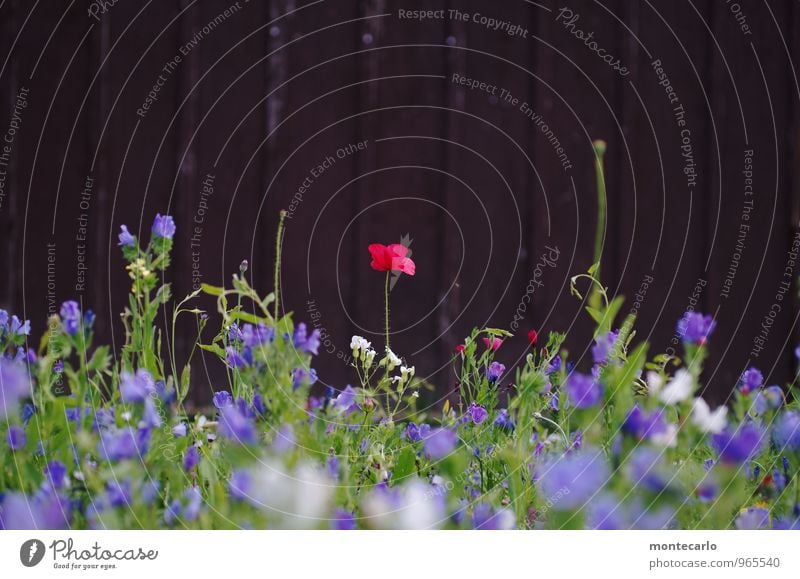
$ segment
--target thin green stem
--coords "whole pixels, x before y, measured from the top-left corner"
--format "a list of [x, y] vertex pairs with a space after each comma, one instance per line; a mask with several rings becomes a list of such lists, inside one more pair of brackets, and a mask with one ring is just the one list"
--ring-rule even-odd
[[389, 331], [389, 297], [390, 279], [391, 271], [386, 271], [385, 288], [385, 341], [387, 352], [390, 348]]
[[603, 241], [605, 233], [607, 206], [606, 187], [604, 175], [604, 154], [606, 150], [606, 143], [601, 140], [595, 140], [593, 144], [595, 155], [595, 165], [598, 209], [594, 250], [594, 261], [598, 266], [596, 274], [599, 279], [599, 264], [601, 259]]
[[277, 231], [276, 242], [276, 249], [274, 269], [274, 320], [276, 324], [279, 317], [279, 300], [280, 274], [282, 251], [283, 231], [284, 233], [285, 220], [287, 213], [284, 209], [280, 213], [279, 223]]

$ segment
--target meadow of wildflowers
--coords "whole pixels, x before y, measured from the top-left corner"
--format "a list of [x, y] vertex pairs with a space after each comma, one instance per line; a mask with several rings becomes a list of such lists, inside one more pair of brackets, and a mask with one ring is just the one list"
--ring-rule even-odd
[[[714, 319], [693, 311], [676, 323], [684, 345], [681, 359], [660, 355], [632, 337], [633, 319], [617, 319], [623, 298], [609, 300], [594, 271], [573, 278], [573, 292], [587, 278], [591, 286], [588, 312], [596, 322], [591, 367], [573, 367], [563, 346], [564, 334], [528, 332], [529, 353], [520, 367], [508, 368], [494, 358], [509, 334], [501, 329], [476, 328], [453, 353], [452, 364], [459, 381], [459, 396], [434, 413], [416, 408], [421, 382], [411, 361], [391, 349], [388, 283], [393, 272], [413, 276], [416, 269], [404, 246], [372, 244], [364, 251], [364, 265], [386, 275], [386, 333], [379, 342], [352, 336], [352, 384], [320, 390], [313, 365], [320, 343], [319, 332], [280, 312], [278, 291], [262, 297], [245, 280], [246, 263], [227, 288], [206, 286], [176, 304], [162, 280], [176, 228], [170, 216], [156, 215], [147, 241], [122, 226], [118, 241], [131, 281], [130, 301], [123, 315], [126, 341], [118, 353], [93, 342], [94, 315], [71, 300], [63, 304], [53, 330], [37, 342], [30, 335], [30, 323], [0, 310], [0, 430], [0, 529], [116, 528], [291, 529], [800, 529], [800, 409], [792, 396], [793, 385], [768, 385], [755, 367], [743, 373], [729, 405], [712, 408], [701, 395], [700, 377], [708, 341], [714, 339]], [[215, 339], [195, 346], [217, 355], [228, 367], [228, 383], [216, 385], [212, 408], [188, 415], [184, 405], [191, 386], [189, 361], [177, 361], [155, 320], [166, 311], [173, 323], [180, 316], [195, 316], [200, 329], [218, 323]], [[201, 291], [216, 298], [217, 312], [201, 312], [192, 304]], [[69, 396], [53, 395], [55, 384], [66, 384]]]

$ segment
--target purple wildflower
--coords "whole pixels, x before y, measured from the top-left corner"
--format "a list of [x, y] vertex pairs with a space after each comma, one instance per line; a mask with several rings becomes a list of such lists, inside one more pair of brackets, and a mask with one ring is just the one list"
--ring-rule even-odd
[[339, 479], [339, 474], [340, 462], [339, 458], [335, 456], [328, 457], [326, 464], [326, 468], [328, 476], [333, 480]]
[[109, 461], [117, 461], [131, 458], [146, 453], [149, 440], [149, 429], [143, 429], [137, 432], [132, 427], [127, 427], [117, 431], [103, 430], [98, 443], [98, 454]]
[[158, 481], [150, 480], [143, 482], [141, 489], [141, 500], [144, 505], [149, 505], [156, 501], [159, 497], [160, 485]]
[[445, 428], [438, 428], [430, 431], [424, 439], [424, 450], [427, 455], [434, 459], [442, 459], [451, 453], [456, 446], [457, 438], [455, 432]]
[[142, 403], [155, 389], [154, 383], [150, 373], [143, 369], [139, 369], [135, 375], [128, 372], [122, 372], [120, 379], [120, 393], [122, 401], [126, 403]]
[[82, 319], [81, 315], [80, 308], [77, 302], [73, 300], [70, 300], [63, 303], [60, 310], [60, 315], [65, 333], [71, 336], [74, 336], [78, 333]]
[[25, 432], [20, 426], [14, 425], [9, 425], [6, 438], [8, 446], [12, 451], [20, 450], [25, 447], [27, 440]]
[[496, 510], [489, 504], [484, 503], [480, 503], [474, 506], [471, 520], [472, 528], [480, 530], [508, 530], [514, 527], [516, 521], [514, 515], [509, 511], [504, 509]]
[[488, 416], [488, 411], [483, 407], [478, 405], [474, 402], [472, 402], [468, 410], [468, 413], [472, 421], [476, 424], [480, 424], [485, 421]]
[[245, 356], [230, 345], [226, 349], [226, 359], [228, 364], [233, 368], [241, 368], [247, 366], [248, 362]]
[[31, 496], [27, 496], [23, 493], [13, 492], [6, 494], [0, 503], [0, 529], [11, 530], [55, 530], [67, 528], [70, 520], [70, 506], [68, 501], [51, 490], [44, 489]]
[[423, 440], [430, 430], [430, 426], [426, 424], [422, 424], [418, 426], [413, 422], [409, 422], [405, 430], [404, 434], [407, 439], [412, 442], [419, 442]]
[[335, 530], [356, 530], [356, 523], [355, 516], [352, 512], [341, 509], [336, 509], [332, 521], [332, 528]]
[[228, 486], [229, 493], [231, 497], [237, 500], [244, 500], [248, 498], [251, 488], [252, 482], [250, 473], [246, 470], [236, 470], [231, 475]]
[[675, 519], [675, 512], [672, 507], [666, 505], [658, 507], [648, 503], [643, 503], [640, 499], [635, 499], [628, 510], [628, 517], [631, 521], [630, 528], [641, 530], [661, 530], [670, 528], [673, 524]]
[[317, 374], [316, 370], [312, 368], [306, 369], [299, 367], [295, 367], [291, 373], [293, 390], [296, 390], [302, 386], [306, 385], [311, 386], [317, 381]]
[[139, 424], [140, 427], [151, 428], [159, 428], [162, 424], [162, 417], [158, 410], [152, 397], [148, 397], [145, 401], [142, 419]]
[[759, 388], [763, 383], [763, 375], [756, 367], [750, 367], [742, 375], [739, 382], [738, 387], [743, 394], [747, 394]]
[[719, 458], [723, 463], [732, 464], [741, 464], [755, 457], [761, 450], [764, 440], [764, 433], [759, 427], [751, 423], [741, 425], [737, 430], [730, 428], [712, 437], [712, 444], [719, 454]]
[[636, 403], [628, 414], [622, 426], [622, 432], [641, 440], [646, 440], [654, 436], [665, 433], [668, 429], [668, 425], [664, 417], [664, 412], [663, 408], [659, 408], [648, 414]]
[[569, 375], [566, 382], [565, 387], [569, 402], [575, 407], [579, 409], [589, 408], [596, 405], [602, 400], [603, 394], [603, 390], [602, 385], [591, 376], [574, 372]]
[[123, 224], [120, 228], [120, 232], [118, 235], [118, 246], [123, 247], [130, 247], [135, 245], [136, 238], [129, 232], [127, 226]]
[[237, 323], [233, 321], [228, 328], [227, 333], [227, 337], [229, 342], [238, 342], [242, 341], [243, 336], [241, 331]]
[[173, 218], [168, 215], [162, 216], [159, 212], [154, 219], [152, 227], [152, 232], [153, 236], [168, 239], [172, 239], [176, 231], [176, 227]]
[[257, 415], [262, 415], [266, 414], [266, 407], [264, 403], [263, 398], [260, 393], [256, 392], [253, 396], [252, 404], [253, 410]]
[[594, 345], [592, 348], [592, 355], [595, 364], [602, 364], [608, 361], [608, 359], [612, 352], [619, 335], [619, 331], [615, 330], [607, 333], [596, 338]]
[[486, 371], [487, 378], [490, 383], [494, 383], [502, 376], [506, 369], [504, 365], [500, 363], [495, 361], [490, 364]]
[[107, 482], [106, 491], [108, 502], [111, 507], [117, 507], [125, 505], [130, 505], [132, 501], [130, 489], [131, 487], [131, 483], [130, 479], [125, 479], [120, 481], [116, 480], [111, 480]]
[[768, 528], [770, 523], [770, 514], [768, 508], [758, 507], [749, 507], [740, 513], [735, 522], [736, 528], [740, 530], [755, 530]]
[[776, 385], [772, 385], [763, 390], [763, 395], [771, 409], [777, 409], [781, 407], [784, 401], [784, 394], [782, 388]]
[[23, 365], [10, 361], [4, 359], [0, 359], [0, 420], [4, 420], [16, 413], [20, 400], [26, 397], [30, 394], [31, 387], [29, 374]]
[[241, 334], [241, 338], [246, 346], [253, 348], [273, 340], [275, 335], [275, 329], [260, 322], [257, 326], [248, 323], [244, 325]]
[[319, 329], [314, 329], [310, 335], [308, 336], [306, 324], [302, 323], [299, 323], [294, 332], [293, 339], [293, 346], [306, 353], [317, 355], [320, 342], [320, 333]]
[[419, 442], [427, 436], [431, 429], [431, 427], [426, 424], [420, 424], [418, 427], [414, 422], [409, 422], [404, 433], [405, 437], [412, 442]]
[[278, 454], [283, 454], [290, 451], [296, 447], [296, 439], [293, 428], [289, 424], [284, 424], [278, 428], [272, 444], [272, 450]]
[[574, 452], [557, 457], [551, 457], [545, 461], [539, 473], [538, 484], [544, 498], [551, 504], [553, 509], [560, 511], [570, 511], [580, 508], [590, 500], [592, 496], [602, 488], [609, 478], [610, 472], [607, 462], [601, 452], [594, 449], [586, 448], [580, 451]]
[[113, 408], [105, 409], [107, 408], [98, 408], [94, 413], [93, 429], [98, 431], [111, 428], [115, 423], [115, 409]]
[[54, 489], [61, 489], [65, 487], [68, 481], [67, 474], [67, 468], [62, 462], [55, 460], [48, 463], [45, 468], [44, 472], [46, 479]]
[[626, 471], [629, 478], [635, 487], [642, 487], [658, 493], [667, 489], [673, 476], [671, 470], [662, 458], [662, 454], [657, 450], [648, 447], [640, 446], [633, 451], [628, 461]]
[[560, 355], [556, 355], [548, 365], [544, 372], [546, 376], [547, 375], [557, 372], [561, 369], [562, 360]]
[[720, 490], [720, 486], [713, 471], [708, 471], [697, 486], [695, 491], [698, 499], [701, 503], [713, 503], [719, 494]]
[[349, 413], [353, 411], [357, 408], [356, 399], [356, 391], [352, 386], [347, 385], [344, 390], [340, 392], [338, 396], [332, 401], [331, 406], [340, 412]]
[[678, 334], [684, 342], [693, 343], [700, 345], [704, 345], [708, 338], [715, 328], [716, 324], [712, 316], [707, 316], [699, 313], [691, 312], [687, 312], [679, 322], [677, 328]]
[[587, 528], [595, 530], [618, 530], [630, 528], [627, 519], [627, 509], [621, 504], [615, 496], [609, 493], [603, 493], [593, 498], [586, 507], [586, 524]]
[[793, 411], [784, 411], [776, 420], [773, 427], [772, 437], [773, 441], [780, 451], [787, 449], [793, 451], [800, 451], [800, 413]]
[[14, 314], [11, 319], [10, 328], [10, 332], [15, 335], [19, 336], [24, 335], [29, 335], [31, 327], [30, 320], [26, 320], [23, 322]]
[[200, 460], [200, 456], [196, 445], [193, 444], [188, 447], [184, 456], [183, 465], [184, 470], [188, 472], [192, 470], [198, 464]]
[[202, 505], [202, 496], [198, 487], [193, 486], [185, 491], [184, 496], [186, 503], [183, 513], [185, 520], [190, 522], [194, 520], [199, 516]]
[[30, 403], [25, 403], [20, 414], [22, 419], [23, 423], [27, 425], [31, 418], [36, 412], [36, 406]]
[[234, 405], [224, 406], [220, 411], [219, 428], [219, 433], [224, 437], [235, 442], [242, 444], [254, 444], [258, 438], [258, 434], [254, 423], [240, 412]]
[[513, 431], [515, 428], [515, 424], [509, 415], [507, 409], [500, 409], [493, 423], [494, 426], [497, 427], [502, 428]]
[[232, 406], [234, 401], [231, 394], [227, 391], [219, 391], [214, 394], [212, 399], [214, 406], [218, 409], [222, 409], [229, 406]]

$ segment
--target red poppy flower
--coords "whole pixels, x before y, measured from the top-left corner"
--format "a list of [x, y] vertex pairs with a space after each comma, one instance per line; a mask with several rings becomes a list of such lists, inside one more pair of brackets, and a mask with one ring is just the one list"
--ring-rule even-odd
[[531, 329], [528, 333], [528, 340], [531, 346], [535, 346], [538, 340], [538, 334], [536, 330], [535, 329]]
[[482, 339], [487, 349], [490, 349], [494, 351], [497, 351], [504, 341], [500, 338], [496, 337], [488, 338], [490, 337], [485, 337]]
[[371, 267], [375, 270], [380, 271], [398, 271], [413, 276], [415, 273], [415, 264], [407, 255], [409, 249], [400, 244], [392, 244], [387, 246], [380, 244], [372, 244], [367, 247], [372, 257]]

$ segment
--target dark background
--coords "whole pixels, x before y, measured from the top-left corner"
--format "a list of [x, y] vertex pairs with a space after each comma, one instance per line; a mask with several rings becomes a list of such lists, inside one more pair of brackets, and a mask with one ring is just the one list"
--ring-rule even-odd
[[[666, 350], [699, 279], [707, 282], [696, 308], [718, 316], [705, 377], [716, 399], [724, 399], [749, 359], [774, 383], [793, 377], [798, 311], [796, 283], [783, 301], [775, 301], [800, 215], [796, 142], [800, 89], [793, 61], [800, 54], [798, 1], [547, 1], [240, 1], [239, 9], [198, 40], [196, 34], [232, 4], [214, 1], [120, 0], [92, 18], [89, 1], [0, 1], [0, 132], [5, 134], [19, 90], [29, 90], [20, 128], [14, 136], [0, 215], [1, 306], [31, 319], [37, 344], [48, 314], [47, 243], [56, 244], [55, 299], [77, 298], [96, 311], [99, 339], [121, 345], [119, 318], [129, 287], [115, 239], [120, 223], [147, 235], [155, 212], [172, 212], [178, 225], [171, 279], [176, 297], [192, 291], [192, 229], [207, 173], [215, 176], [196, 257], [205, 283], [222, 284], [248, 258], [252, 281], [262, 293], [270, 292], [277, 217], [314, 166], [346, 145], [368, 140], [367, 149], [339, 160], [313, 183], [286, 226], [282, 296], [297, 320], [309, 320], [307, 300], [312, 299], [331, 342], [316, 363], [322, 379], [339, 387], [354, 378], [335, 352], [347, 352], [353, 332], [381, 344], [383, 275], [369, 269], [368, 243], [396, 243], [409, 234], [418, 274], [400, 279], [392, 293], [393, 346], [447, 394], [454, 377], [442, 366], [472, 326], [508, 327], [546, 245], [560, 249], [557, 266], [545, 269], [518, 335], [503, 348], [501, 358], [509, 364], [525, 352], [527, 329], [570, 331], [571, 358], [587, 368], [591, 331], [580, 301], [568, 295], [569, 278], [592, 264], [596, 202], [591, 139], [606, 139], [609, 213], [601, 273], [612, 294], [634, 295], [647, 274], [654, 277], [641, 305], [637, 337], [652, 339], [651, 355]], [[572, 168], [565, 172], [543, 132], [516, 107], [451, 82], [453, 72], [506, 89], [541, 115], [565, 150]], [[398, 9], [457, 9], [515, 23], [528, 30], [527, 38], [513, 37], [474, 22], [445, 18], [421, 23], [398, 18]], [[688, 187], [673, 108], [650, 63], [659, 58], [685, 110], [697, 177], [695, 187]], [[555, 19], [562, 6], [581, 14], [577, 24], [631, 71], [622, 78]], [[209, 360], [195, 366], [194, 397], [201, 402], [222, 382], [221, 370]], [[197, 43], [168, 76], [144, 119], [136, 114], [164, 67], [194, 38]], [[86, 289], [77, 291], [78, 215], [88, 213]], [[753, 150], [753, 206], [749, 221], [743, 222], [745, 149]], [[728, 298], [720, 296], [737, 247], [741, 222], [750, 225]], [[759, 357], [751, 356], [753, 341], [775, 302], [781, 305]], [[87, 177], [93, 180], [89, 210], [79, 208]], [[184, 352], [192, 328], [184, 325], [178, 351]]]

